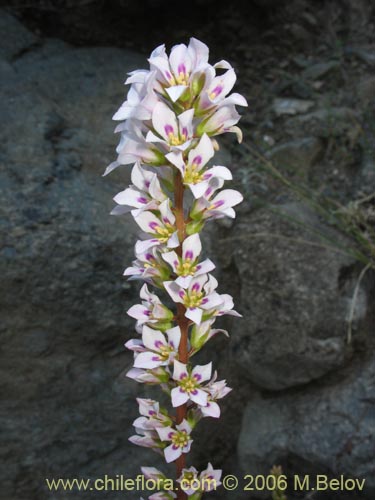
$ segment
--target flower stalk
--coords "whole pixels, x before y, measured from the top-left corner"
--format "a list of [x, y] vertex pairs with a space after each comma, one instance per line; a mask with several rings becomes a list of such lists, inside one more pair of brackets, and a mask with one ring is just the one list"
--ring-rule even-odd
[[[121, 134], [117, 160], [107, 167], [104, 176], [121, 165], [134, 164], [131, 177], [133, 183], [114, 197], [117, 206], [110, 212], [116, 216], [129, 212], [142, 231], [141, 237], [135, 244], [135, 260], [123, 275], [145, 282], [140, 291], [141, 303], [133, 305], [127, 313], [136, 320], [136, 330], [140, 337], [127, 341], [125, 346], [134, 352], [134, 366], [126, 375], [139, 383], [158, 386], [170, 397], [172, 410], [162, 407], [157, 400], [137, 398], [140, 416], [133, 423], [136, 433], [128, 439], [136, 445], [147, 447], [162, 455], [167, 463], [175, 462], [176, 476], [173, 489], [167, 487], [170, 481], [164, 473], [153, 467], [142, 467], [145, 478], [160, 478], [158, 491], [149, 496], [149, 500], [200, 500], [205, 493], [219, 488], [222, 471], [210, 465], [199, 473], [193, 466], [187, 467], [186, 456], [192, 445], [194, 428], [203, 417], [220, 418], [220, 407], [218, 401], [231, 391], [224, 380], [217, 380], [217, 372], [212, 373], [212, 363], [194, 366], [190, 359], [215, 335], [226, 332], [212, 327], [217, 318], [225, 314], [241, 316], [233, 310], [233, 301], [230, 295], [217, 293], [218, 282], [211, 273], [215, 267], [211, 259], [201, 259], [202, 247], [199, 234], [210, 220], [235, 216], [234, 206], [242, 201], [242, 195], [235, 190], [222, 188], [225, 181], [233, 179], [228, 167], [209, 164], [219, 146], [215, 136], [231, 131], [241, 140], [241, 131], [236, 125], [240, 117], [234, 106], [246, 106], [246, 100], [239, 94], [229, 94], [236, 80], [234, 69], [224, 60], [214, 65], [208, 64], [208, 46], [192, 37], [188, 46], [181, 44], [173, 47], [169, 57], [163, 45], [154, 50], [149, 59], [150, 69], [132, 71], [125, 83], [131, 85], [127, 98], [113, 118], [120, 121], [115, 131]], [[175, 308], [171, 309], [161, 301], [160, 293], [172, 299]]]

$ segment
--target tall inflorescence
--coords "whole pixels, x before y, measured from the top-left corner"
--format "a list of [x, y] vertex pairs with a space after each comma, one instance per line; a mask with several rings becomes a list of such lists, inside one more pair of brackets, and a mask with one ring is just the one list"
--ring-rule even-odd
[[[215, 334], [228, 332], [212, 328], [216, 318], [226, 314], [241, 316], [233, 310], [233, 301], [230, 295], [217, 293], [217, 281], [210, 273], [216, 267], [210, 259], [201, 259], [202, 246], [199, 234], [208, 220], [235, 216], [234, 206], [242, 201], [242, 194], [232, 189], [222, 189], [224, 181], [233, 179], [228, 167], [211, 164], [215, 151], [219, 149], [215, 136], [233, 131], [241, 142], [241, 131], [236, 125], [240, 117], [234, 106], [247, 106], [245, 98], [236, 92], [229, 95], [236, 80], [236, 73], [229, 63], [223, 60], [214, 65], [208, 63], [209, 47], [192, 37], [188, 46], [181, 44], [173, 47], [168, 57], [164, 45], [155, 48], [148, 60], [151, 69], [132, 71], [125, 83], [131, 85], [126, 100], [113, 117], [120, 122], [115, 131], [121, 133], [117, 160], [107, 167], [105, 175], [121, 165], [134, 164], [131, 174], [131, 185], [113, 198], [117, 204], [111, 214], [119, 215], [130, 211], [143, 233], [135, 245], [135, 261], [125, 270], [124, 275], [144, 282], [140, 292], [141, 303], [131, 307], [127, 313], [136, 320], [136, 330], [140, 337], [128, 341], [125, 346], [134, 352], [134, 366], [126, 375], [142, 384], [158, 385], [171, 401], [171, 412], [153, 399], [137, 398], [140, 415], [133, 423], [136, 434], [129, 439], [134, 444], [150, 448], [164, 456], [167, 463], [175, 462], [177, 470], [176, 483], [154, 467], [141, 467], [146, 479], [157, 480], [159, 491], [149, 496], [150, 500], [201, 499], [205, 491], [211, 491], [220, 485], [221, 470], [214, 469], [211, 463], [200, 473], [192, 466], [186, 466], [186, 455], [191, 449], [193, 430], [201, 418], [220, 416], [219, 400], [231, 391], [224, 380], [217, 380], [217, 372], [212, 370], [212, 363], [193, 366], [191, 359]], [[165, 305], [166, 297], [175, 307]]]

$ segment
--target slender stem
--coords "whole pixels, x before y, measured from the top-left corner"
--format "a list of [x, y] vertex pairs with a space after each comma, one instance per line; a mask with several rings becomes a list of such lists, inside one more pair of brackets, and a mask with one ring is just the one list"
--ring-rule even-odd
[[[177, 172], [175, 179], [174, 204], [174, 209], [176, 220], [176, 227], [178, 232], [180, 244], [176, 252], [181, 256], [182, 254], [182, 243], [186, 236], [186, 225], [184, 215], [184, 186], [182, 180], [181, 173]], [[179, 348], [179, 361], [182, 363], [187, 364], [189, 359], [188, 346], [188, 320], [185, 316], [186, 309], [183, 304], [177, 304], [177, 323], [181, 331], [181, 338]], [[176, 408], [176, 423], [179, 424], [186, 418], [187, 412], [187, 403]], [[176, 461], [176, 472], [177, 478], [181, 476], [182, 470], [186, 465], [185, 455], [183, 453]], [[177, 490], [177, 500], [183, 500], [187, 499], [187, 495], [181, 490]]]

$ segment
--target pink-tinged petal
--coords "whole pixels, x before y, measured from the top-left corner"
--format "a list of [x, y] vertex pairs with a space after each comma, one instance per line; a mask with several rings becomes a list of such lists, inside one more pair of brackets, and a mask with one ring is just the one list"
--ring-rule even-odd
[[170, 463], [174, 461], [182, 455], [182, 451], [180, 447], [176, 448], [175, 445], [170, 445], [164, 449], [164, 453], [165, 459], [167, 463]]
[[161, 218], [161, 219], [164, 223], [168, 223], [172, 225], [175, 223], [175, 217], [170, 207], [170, 201], [171, 200], [167, 199], [165, 201], [161, 203], [159, 207]]
[[217, 307], [222, 305], [223, 301], [223, 300], [219, 294], [215, 292], [213, 292], [213, 293], [204, 297], [200, 306], [202, 309], [207, 310]]
[[149, 74], [149, 70], [136, 70], [128, 73], [129, 77], [125, 80], [125, 85], [133, 83], [144, 83], [144, 82], [146, 78]]
[[145, 206], [149, 202], [149, 198], [145, 196], [145, 194], [130, 187], [120, 192], [113, 198], [115, 202], [121, 205], [126, 205], [139, 208]]
[[165, 364], [165, 363], [158, 354], [151, 352], [146, 352], [139, 353], [134, 362], [134, 367], [136, 368], [151, 369], [156, 368]]
[[180, 244], [179, 242], [178, 231], [175, 231], [168, 240], [167, 245], [168, 248], [177, 248]]
[[199, 383], [201, 383], [210, 379], [212, 371], [212, 362], [209, 363], [205, 365], [197, 365], [193, 368], [192, 372], [192, 376], [196, 378], [197, 379]]
[[176, 326], [176, 327], [166, 330], [166, 333], [168, 338], [168, 342], [170, 346], [171, 346], [177, 351], [179, 347], [181, 336], [181, 331], [179, 326]]
[[210, 85], [208, 89], [208, 95], [212, 102], [216, 103], [224, 98], [230, 91], [233, 87], [235, 83], [236, 79], [236, 75], [234, 69], [230, 69], [222, 75], [214, 78]]
[[233, 68], [232, 67], [231, 65], [228, 61], [224, 60], [222, 60], [213, 65], [215, 69], [225, 69], [229, 70]]
[[127, 268], [126, 268], [123, 273], [123, 276], [129, 276], [140, 275], [143, 273], [143, 269], [136, 267], [131, 266]]
[[189, 187], [195, 199], [198, 199], [202, 197], [206, 191], [209, 186], [209, 182], [208, 180], [206, 181], [201, 181], [195, 184], [188, 184]]
[[114, 170], [119, 166], [121, 165], [121, 163], [117, 161], [115, 161], [106, 167], [104, 174], [103, 172], [103, 176], [105, 176], [107, 175]]
[[150, 315], [150, 311], [145, 307], [142, 305], [139, 304], [132, 306], [127, 312], [128, 315], [133, 318], [139, 320], [143, 320], [147, 321], [148, 320]]
[[148, 59], [148, 60], [150, 64], [150, 69], [153, 70], [157, 70], [163, 78], [165, 82], [171, 84], [172, 75], [169, 63], [167, 59], [163, 57], [159, 56], [155, 56]]
[[165, 193], [162, 191], [158, 177], [155, 175], [152, 179], [149, 185], [149, 190], [150, 196], [154, 199], [159, 202], [161, 202], [165, 201], [166, 197]]
[[154, 133], [150, 130], [149, 132], [148, 130], [145, 140], [149, 143], [165, 143], [165, 139], [160, 137]]
[[234, 106], [222, 106], [212, 115], [210, 117], [204, 125], [203, 130], [209, 134], [212, 133], [220, 133], [224, 128], [228, 128], [234, 125], [239, 121], [240, 117]]
[[173, 374], [172, 378], [177, 381], [178, 381], [182, 380], [188, 376], [187, 366], [177, 360], [174, 360], [174, 367]]
[[190, 393], [190, 399], [195, 403], [200, 406], [204, 406], [203, 407], [207, 405], [207, 393], [204, 391], [200, 389], [196, 389]]
[[189, 153], [188, 157], [188, 161], [190, 165], [194, 163], [199, 165], [200, 169], [205, 166], [208, 162], [214, 155], [214, 150], [211, 139], [209, 138], [207, 134], [203, 134], [196, 148], [192, 149]]
[[166, 159], [180, 171], [183, 176], [186, 168], [181, 151], [172, 151], [165, 156]]
[[139, 214], [135, 219], [136, 223], [138, 224], [141, 229], [147, 233], [154, 233], [156, 232], [156, 228], [164, 226], [161, 222], [153, 213], [148, 211], [144, 211]]
[[126, 348], [135, 352], [143, 352], [145, 351], [145, 347], [143, 343], [140, 339], [131, 339], [124, 344]]
[[110, 215], [116, 215], [114, 216], [122, 215], [131, 211], [130, 207], [118, 205], [112, 209], [110, 213]]
[[191, 291], [200, 292], [208, 281], [209, 279], [208, 275], [202, 275], [200, 276], [195, 276], [192, 281], [191, 285], [189, 286], [189, 290]]
[[174, 113], [167, 105], [160, 101], [155, 107], [152, 116], [152, 122], [153, 126], [157, 133], [167, 141], [169, 140], [169, 133], [173, 134], [174, 136], [178, 136], [178, 129], [177, 124], [176, 117]]
[[177, 85], [165, 89], [165, 90], [173, 103], [174, 103], [178, 100], [188, 87], [185, 85]]
[[174, 302], [179, 303], [183, 303], [183, 300], [184, 292], [175, 282], [171, 281], [167, 281], [163, 283], [166, 290]]
[[200, 263], [197, 267], [196, 276], [198, 276], [202, 274], [206, 274], [210, 272], [215, 269], [215, 265], [210, 259], [206, 259]]
[[189, 40], [188, 50], [192, 63], [193, 67], [197, 67], [208, 62], [209, 54], [209, 50], [206, 44], [193, 37]]
[[215, 166], [210, 169], [209, 169], [205, 172], [204, 177], [205, 178], [217, 177], [226, 180], [232, 180], [233, 177], [231, 172], [227, 167], [221, 166]]
[[185, 431], [189, 436], [191, 433], [192, 429], [187, 420], [185, 418], [180, 424], [176, 425], [176, 429], [177, 429], [180, 431]]
[[136, 432], [139, 432], [145, 430], [152, 430], [154, 429], [153, 424], [149, 419], [144, 416], [141, 416], [134, 420], [133, 425], [135, 428]]
[[237, 105], [247, 107], [248, 105], [247, 101], [246, 101], [245, 97], [240, 94], [236, 93], [233, 93], [222, 101], [221, 105]]
[[223, 210], [235, 206], [243, 201], [243, 197], [241, 193], [235, 190], [231, 189], [227, 189], [222, 191], [214, 197], [211, 201], [211, 206], [213, 210]]
[[176, 284], [180, 287], [184, 289], [187, 289], [190, 285], [192, 281], [193, 277], [191, 276], [179, 276], [175, 281]]
[[153, 317], [156, 319], [164, 320], [165, 319], [169, 319], [169, 320], [173, 317], [173, 313], [166, 308], [166, 307], [161, 304], [155, 304], [153, 308]]
[[175, 434], [175, 430], [172, 427], [168, 426], [166, 427], [160, 427], [156, 428], [156, 431], [159, 436], [160, 440], [164, 442], [165, 441], [171, 441], [171, 435]]
[[153, 50], [150, 56], [151, 59], [155, 57], [165, 57], [163, 58], [167, 59], [165, 44], [161, 44]]
[[139, 406], [139, 410], [140, 414], [146, 416], [150, 416], [150, 412], [151, 410], [156, 413], [160, 412], [159, 411], [159, 404], [157, 401], [147, 398], [136, 398], [136, 400]]
[[136, 445], [144, 447], [154, 448], [155, 444], [154, 440], [150, 437], [146, 436], [141, 436], [135, 435], [130, 437], [129, 436], [129, 441]]
[[191, 138], [193, 134], [193, 127], [192, 122], [194, 115], [194, 109], [190, 109], [186, 111], [177, 116], [178, 119], [180, 134], [184, 134], [186, 138], [186, 140]]
[[153, 329], [144, 324], [142, 335], [142, 340], [146, 348], [152, 350], [157, 351], [163, 346], [168, 346], [164, 335], [158, 330]]
[[207, 295], [211, 294], [217, 287], [218, 286], [218, 282], [216, 278], [213, 275], [209, 274], [208, 277], [208, 279], [204, 286], [204, 289]]
[[171, 390], [171, 399], [172, 405], [174, 408], [180, 406], [184, 404], [189, 400], [189, 396], [186, 392], [182, 391], [180, 387], [177, 387]]
[[161, 479], [165, 479], [166, 477], [163, 473], [154, 467], [148, 467], [142, 466], [144, 467], [141, 467], [142, 474], [144, 475], [146, 479], [152, 479], [156, 480]]
[[131, 181], [138, 189], [142, 191], [146, 191], [148, 186], [154, 177], [157, 175], [148, 171], [141, 167], [137, 161], [133, 167], [131, 174]]
[[176, 79], [180, 76], [186, 77], [190, 73], [192, 64], [189, 53], [187, 48], [185, 44], [180, 44], [173, 47], [170, 54], [169, 60], [171, 68], [176, 78]]
[[220, 409], [219, 405], [215, 402], [209, 401], [207, 405], [207, 406], [200, 408], [201, 411], [204, 416], [207, 417], [219, 418], [220, 416]]
[[182, 448], [183, 453], [189, 453], [191, 448], [191, 444], [193, 443], [193, 440], [189, 440], [187, 444], [187, 445]]
[[200, 254], [202, 249], [201, 241], [199, 235], [197, 233], [190, 236], [185, 239], [182, 245], [182, 256], [183, 260], [189, 259], [194, 262]]
[[188, 319], [192, 320], [195, 324], [200, 324], [202, 317], [202, 310], [198, 308], [188, 308], [185, 313], [185, 315]]
[[139, 240], [136, 242], [135, 249], [136, 253], [139, 254], [145, 253], [148, 250], [153, 247], [160, 245], [160, 240], [156, 238], [151, 238], [153, 239], [143, 240]]
[[161, 254], [162, 257], [164, 261], [168, 263], [172, 268], [174, 272], [176, 272], [179, 261], [178, 256], [175, 251], [171, 251], [169, 252], [165, 252]]

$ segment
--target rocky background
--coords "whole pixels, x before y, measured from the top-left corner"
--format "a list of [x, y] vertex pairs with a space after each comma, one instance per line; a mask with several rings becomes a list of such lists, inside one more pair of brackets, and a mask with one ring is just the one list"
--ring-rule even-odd
[[[287, 492], [288, 499], [373, 499], [375, 494], [375, 435], [374, 276], [366, 229], [374, 225], [375, 147], [374, 7], [370, 0], [273, 1], [269, 0], [219, 2], [195, 0], [185, 5], [159, 1], [39, 0], [35, 2], [4, 2], [0, 15], [0, 93], [1, 235], [0, 500], [51, 500], [87, 498], [140, 498], [125, 492], [98, 494], [48, 492], [45, 477], [136, 476], [140, 465], [159, 465], [156, 456], [127, 442], [136, 413], [135, 395], [156, 394], [124, 378], [132, 357], [122, 346], [133, 334], [133, 323], [124, 312], [136, 301], [138, 286], [122, 279], [122, 271], [132, 258], [136, 229], [128, 218], [109, 217], [113, 196], [129, 182], [127, 168], [104, 179], [100, 175], [113, 158], [116, 141], [111, 117], [126, 94], [122, 84], [128, 71], [145, 65], [146, 56], [158, 43], [186, 42], [192, 34], [210, 45], [213, 59], [227, 58], [238, 69], [238, 90], [246, 95], [250, 104], [243, 117], [244, 145], [238, 146], [229, 139], [223, 143], [223, 162], [234, 170], [235, 184], [247, 196], [234, 223], [221, 221], [206, 228], [206, 251], [217, 263], [221, 291], [233, 294], [244, 319], [221, 322], [231, 331], [231, 340], [217, 339], [206, 356], [213, 357], [234, 390], [225, 402], [221, 421], [205, 420], [197, 432], [193, 465], [204, 467], [209, 459], [232, 474], [267, 474], [274, 464], [280, 464], [285, 474], [318, 474], [367, 478], [364, 492]], [[214, 498], [247, 500], [262, 494], [220, 491]], [[320, 209], [322, 199], [335, 200], [328, 217]], [[290, 185], [265, 166], [264, 157], [272, 162]], [[296, 187], [308, 189], [314, 203], [296, 192]]]

